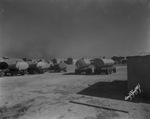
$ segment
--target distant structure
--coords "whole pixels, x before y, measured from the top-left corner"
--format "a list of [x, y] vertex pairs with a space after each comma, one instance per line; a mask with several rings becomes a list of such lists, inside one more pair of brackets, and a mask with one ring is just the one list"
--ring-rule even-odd
[[9, 57], [3, 57], [3, 59], [9, 59]]
[[111, 59], [115, 61], [115, 63], [120, 64], [123, 62], [121, 61], [125, 59], [125, 57], [119, 56], [118, 56], [113, 56]]
[[66, 61], [64, 61], [64, 62], [69, 65], [72, 65], [73, 63], [73, 59], [70, 55], [69, 59], [68, 57]]
[[55, 59], [52, 59], [53, 64], [57, 64], [57, 59], [53, 58]]

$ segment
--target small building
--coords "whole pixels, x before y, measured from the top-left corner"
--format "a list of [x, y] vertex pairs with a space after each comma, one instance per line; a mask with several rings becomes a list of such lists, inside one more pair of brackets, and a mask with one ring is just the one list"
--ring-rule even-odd
[[150, 98], [150, 55], [147, 55], [143, 56], [131, 56], [127, 57], [127, 67], [128, 83], [128, 90], [130, 91], [132, 88], [134, 91], [135, 86], [139, 83], [141, 88], [141, 90], [143, 90], [141, 94], [142, 96]]
[[73, 63], [73, 58], [69, 57], [70, 58], [67, 58], [68, 65], [72, 65]]

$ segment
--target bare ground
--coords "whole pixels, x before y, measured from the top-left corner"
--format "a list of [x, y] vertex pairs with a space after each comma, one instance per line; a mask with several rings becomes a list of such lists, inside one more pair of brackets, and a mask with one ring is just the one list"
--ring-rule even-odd
[[[68, 73], [47, 73], [40, 75], [29, 75], [14, 77], [4, 77], [0, 78], [0, 119], [148, 119], [150, 116], [150, 104], [141, 100], [136, 101], [134, 102], [124, 101], [124, 97], [127, 92], [126, 87], [127, 83], [119, 84], [113, 83], [111, 82], [115, 80], [119, 81], [126, 82], [127, 76], [126, 66], [117, 66], [117, 74], [105, 75], [73, 75], [74, 70], [74, 66], [69, 66]], [[121, 88], [113, 88], [117, 86]], [[71, 103], [76, 102], [78, 103]]]

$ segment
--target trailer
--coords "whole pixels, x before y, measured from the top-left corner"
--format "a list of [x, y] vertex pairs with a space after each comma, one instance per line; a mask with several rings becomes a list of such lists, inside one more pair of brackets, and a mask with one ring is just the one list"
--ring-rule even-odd
[[49, 67], [49, 72], [53, 71], [56, 72], [61, 72], [62, 71], [67, 72], [67, 64], [61, 61], [60, 63], [55, 63]]
[[47, 67], [47, 64], [45, 62], [41, 61], [39, 62], [35, 63], [37, 62], [31, 62], [29, 63], [29, 67], [27, 71], [28, 71], [29, 74], [42, 74], [46, 71]]
[[94, 74], [107, 74], [116, 73], [116, 67], [114, 67], [114, 63], [116, 63], [111, 59], [104, 59], [100, 58], [96, 58], [92, 60], [91, 59], [91, 63], [94, 67]]
[[1, 63], [0, 61], [0, 77], [4, 76], [6, 71], [8, 70], [8, 64], [6, 62], [2, 61]]
[[89, 60], [83, 58], [78, 60], [77, 59], [75, 66], [76, 64], [75, 74], [80, 74], [84, 73], [90, 75], [88, 74], [92, 74], [92, 66]]
[[4, 66], [4, 63], [8, 64], [7, 65], [7, 67], [4, 72], [5, 75], [9, 75], [13, 76], [20, 75], [24, 75], [26, 71], [29, 66], [28, 63], [27, 63], [23, 61], [19, 62], [21, 61], [14, 63], [4, 62], [3, 63]]

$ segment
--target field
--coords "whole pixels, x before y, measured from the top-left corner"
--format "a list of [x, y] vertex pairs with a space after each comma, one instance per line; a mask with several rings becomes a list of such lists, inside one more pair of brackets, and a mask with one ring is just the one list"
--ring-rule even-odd
[[148, 119], [150, 116], [150, 106], [149, 101], [144, 100], [137, 97], [132, 101], [124, 101], [124, 98], [127, 94], [127, 66], [117, 66], [117, 72], [113, 74], [109, 75], [75, 75], [74, 72], [75, 66], [69, 65], [67, 73], [50, 73], [46, 72], [45, 74], [19, 76], [13, 77], [0, 77], [0, 119]]

